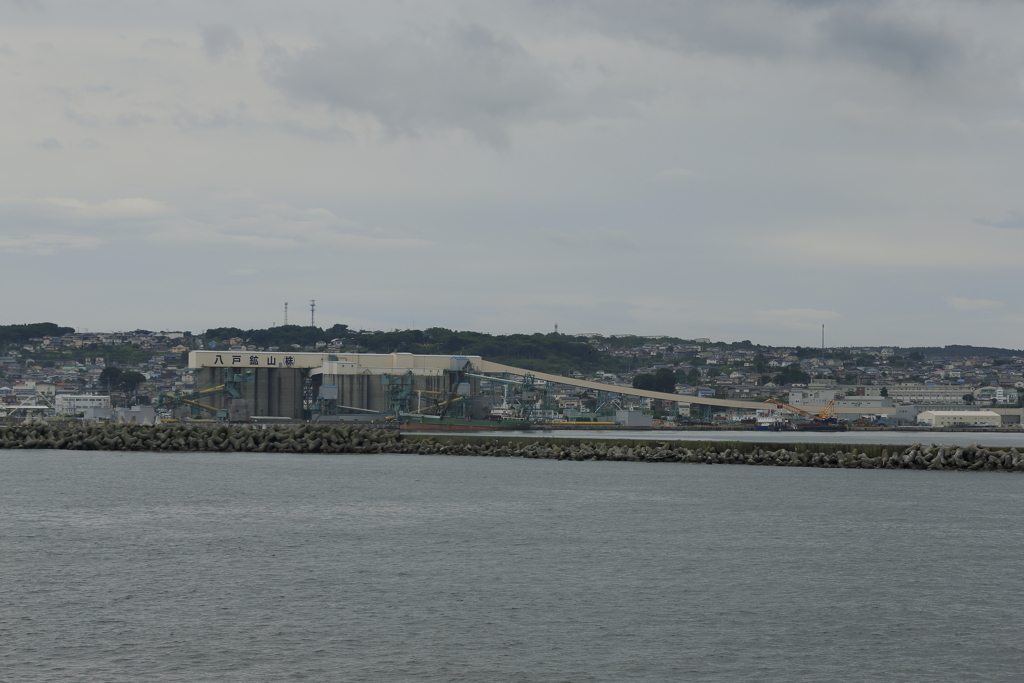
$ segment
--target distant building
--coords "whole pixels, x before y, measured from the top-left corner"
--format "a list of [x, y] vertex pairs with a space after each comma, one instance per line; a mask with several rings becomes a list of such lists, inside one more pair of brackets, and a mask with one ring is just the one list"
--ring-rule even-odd
[[963, 396], [971, 392], [968, 388], [962, 385], [937, 385], [915, 384], [901, 384], [887, 387], [888, 396], [896, 403], [909, 404], [964, 404]]
[[918, 423], [934, 427], [997, 427], [1001, 425], [1001, 415], [991, 411], [925, 411], [918, 414]]
[[137, 424], [152, 424], [156, 422], [156, 416], [155, 407], [140, 405], [135, 406], [118, 408], [113, 411], [112, 419], [116, 421], [132, 422], [133, 418]]
[[1016, 388], [1010, 389], [999, 387], [982, 387], [974, 391], [974, 397], [977, 402], [992, 403], [1002, 405], [1012, 405], [1018, 403], [1018, 392]]
[[110, 411], [110, 397], [105, 395], [68, 395], [58, 394], [55, 400], [55, 409], [58, 414], [75, 414], [82, 413], [87, 409], [97, 409]]
[[651, 426], [653, 422], [653, 418], [651, 416], [638, 411], [620, 410], [616, 410], [614, 421], [619, 425], [626, 427], [642, 427]]

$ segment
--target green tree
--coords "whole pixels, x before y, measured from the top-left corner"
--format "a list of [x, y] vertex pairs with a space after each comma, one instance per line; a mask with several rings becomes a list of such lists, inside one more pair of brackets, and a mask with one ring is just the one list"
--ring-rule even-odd
[[819, 354], [819, 350], [815, 348], [811, 347], [803, 347], [797, 346], [794, 351], [797, 358], [802, 359], [814, 357]]
[[99, 378], [99, 383], [111, 390], [120, 387], [120, 381], [122, 372], [119, 368], [108, 366], [101, 371]]
[[137, 390], [139, 385], [145, 381], [145, 376], [137, 371], [123, 371], [115, 367], [106, 367], [101, 373], [99, 379], [101, 385], [107, 387], [110, 391], [117, 390], [123, 391], [128, 394], [132, 394]]
[[965, 404], [972, 405], [975, 401], [975, 396], [971, 393], [965, 393], [962, 398]]
[[694, 385], [698, 383], [700, 377], [699, 372], [695, 369], [691, 368], [690, 370], [677, 369], [674, 373], [675, 379], [677, 384], [681, 384]]
[[0, 344], [4, 345], [15, 344], [26, 344], [30, 338], [39, 337], [55, 337], [74, 332], [74, 328], [59, 326], [53, 323], [36, 323], [32, 324], [0, 325]]
[[810, 375], [802, 370], [798, 364], [792, 364], [783, 368], [776, 377], [777, 381], [780, 385], [784, 385], [796, 383], [802, 383], [807, 384], [810, 380]]
[[766, 373], [768, 366], [767, 361], [763, 353], [758, 353], [754, 360], [754, 367], [756, 372], [761, 373]]
[[656, 391], [666, 393], [675, 393], [675, 388], [676, 378], [674, 372], [666, 368], [663, 368], [652, 374], [641, 374], [635, 375], [632, 381], [633, 388], [650, 391]]
[[120, 388], [130, 395], [135, 393], [141, 383], [143, 383], [146, 379], [144, 375], [135, 371], [126, 371], [128, 372], [123, 372], [120, 378]]

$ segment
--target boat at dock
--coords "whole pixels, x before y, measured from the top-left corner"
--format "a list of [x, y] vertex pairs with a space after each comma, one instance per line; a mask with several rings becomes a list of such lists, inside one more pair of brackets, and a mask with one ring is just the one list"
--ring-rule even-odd
[[498, 431], [529, 430], [532, 425], [529, 420], [505, 418], [493, 419], [478, 419], [443, 417], [429, 415], [403, 414], [400, 417], [400, 429], [412, 431]]
[[824, 432], [844, 432], [848, 430], [846, 424], [833, 420], [829, 420], [818, 422], [803, 422], [794, 424], [797, 431]]

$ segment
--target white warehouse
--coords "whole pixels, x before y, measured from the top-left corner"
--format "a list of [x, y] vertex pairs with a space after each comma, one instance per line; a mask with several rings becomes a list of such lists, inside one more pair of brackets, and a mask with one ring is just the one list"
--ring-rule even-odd
[[991, 411], [925, 411], [918, 414], [918, 422], [933, 427], [997, 427], [1001, 425], [1001, 415]]

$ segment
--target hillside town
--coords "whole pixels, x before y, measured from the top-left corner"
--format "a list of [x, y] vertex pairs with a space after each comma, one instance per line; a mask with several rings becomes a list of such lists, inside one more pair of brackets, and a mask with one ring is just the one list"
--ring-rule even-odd
[[[681, 396], [678, 406], [625, 395], [616, 398], [618, 407], [673, 421], [737, 422], [750, 417], [734, 410], [691, 411], [683, 396], [701, 396], [756, 401], [771, 399], [810, 409], [835, 401], [835, 411], [848, 419], [862, 419], [858, 408], [888, 406], [898, 408], [887, 420], [893, 424], [914, 424], [922, 411], [998, 409], [1003, 425], [1020, 423], [1021, 393], [1024, 389], [1024, 353], [988, 350], [971, 354], [969, 346], [929, 352], [888, 347], [824, 348], [759, 346], [749, 342], [723, 343], [704, 338], [685, 340], [663, 337], [557, 335], [586, 348], [591, 368], [570, 371], [571, 376], [616, 386], [635, 387], [643, 377], [670, 376], [671, 392]], [[328, 353], [354, 353], [374, 348], [373, 340], [389, 333], [381, 331], [350, 331], [344, 336], [298, 344], [260, 346], [241, 336], [216, 339], [183, 331], [175, 332], [138, 330], [131, 332], [68, 332], [24, 338], [0, 348], [0, 403], [9, 413], [20, 406], [34, 406], [52, 413], [108, 416], [109, 412], [156, 405], [163, 395], [197, 391], [195, 371], [187, 366], [190, 350], [218, 348], [233, 351], [320, 351]], [[559, 412], [552, 419], [584, 417], [594, 402], [593, 393], [573, 386], [552, 386]], [[529, 368], [529, 359], [518, 359], [519, 365]]]

